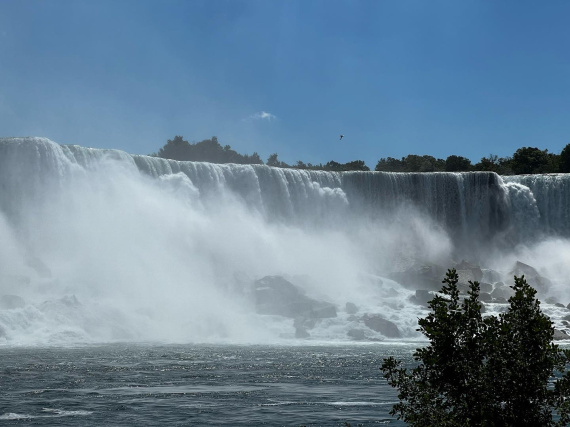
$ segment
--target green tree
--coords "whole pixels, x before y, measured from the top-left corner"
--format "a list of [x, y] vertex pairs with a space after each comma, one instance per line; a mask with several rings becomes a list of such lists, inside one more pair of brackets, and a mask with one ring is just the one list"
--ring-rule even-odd
[[570, 144], [567, 144], [562, 150], [559, 157], [560, 162], [559, 163], [559, 171], [565, 173], [570, 173]]
[[375, 171], [396, 172], [404, 172], [404, 166], [401, 160], [390, 157], [386, 158], [381, 158], [378, 162], [375, 168]]
[[180, 136], [175, 136], [173, 140], [168, 140], [164, 147], [159, 150], [156, 156], [164, 158], [182, 161], [199, 161], [215, 163], [261, 164], [264, 163], [256, 152], [251, 155], [242, 155], [233, 150], [230, 145], [221, 146], [216, 136], [199, 142], [191, 144]]
[[165, 145], [157, 153], [158, 157], [179, 160], [190, 160], [189, 155], [189, 151], [190, 145], [188, 141], [184, 140], [182, 136], [177, 135], [171, 140], [169, 139]]
[[549, 172], [548, 167], [550, 162], [548, 152], [548, 150], [541, 150], [535, 147], [523, 147], [516, 150], [512, 157], [511, 164], [512, 169], [515, 174], [537, 174]]
[[565, 426], [570, 422], [570, 377], [567, 369], [570, 362], [570, 350], [562, 350], [552, 343], [554, 330], [551, 321], [541, 312], [535, 291], [524, 279], [515, 277], [514, 294], [509, 300], [510, 308], [498, 316], [482, 316], [478, 282], [471, 282], [468, 296], [461, 302], [457, 285], [458, 277], [455, 270], [448, 270], [441, 292], [429, 304], [431, 311], [427, 317], [419, 320], [419, 330], [429, 339], [429, 345], [416, 350], [413, 357], [419, 364], [410, 371], [401, 367], [401, 362], [392, 357], [385, 360], [381, 368], [389, 384], [399, 389], [399, 401], [390, 412], [413, 426]]
[[467, 171], [471, 169], [471, 161], [467, 158], [461, 156], [453, 155], [449, 155], [445, 161], [445, 171], [452, 172]]

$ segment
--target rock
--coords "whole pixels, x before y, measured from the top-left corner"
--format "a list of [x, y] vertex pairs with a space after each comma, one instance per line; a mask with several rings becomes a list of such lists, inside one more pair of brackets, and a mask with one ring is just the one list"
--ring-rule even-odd
[[490, 293], [493, 298], [503, 298], [506, 300], [515, 294], [511, 287], [508, 287], [501, 283], [503, 282], [498, 282], [496, 283], [495, 283], [493, 291]]
[[298, 317], [300, 318], [295, 318], [294, 323], [294, 327], [297, 328], [305, 329], [306, 330], [311, 329], [315, 327], [317, 322], [317, 319], [308, 318], [302, 317]]
[[0, 299], [0, 309], [16, 309], [25, 307], [26, 304], [24, 299], [16, 295], [3, 295]]
[[482, 269], [483, 276], [482, 279], [483, 280], [487, 282], [492, 283], [498, 282], [502, 280], [502, 274], [494, 270], [488, 269]]
[[482, 314], [486, 312], [487, 310], [485, 305], [482, 301], [481, 304], [480, 314], [481, 312]]
[[349, 315], [353, 315], [357, 313], [358, 312], [358, 308], [354, 303], [348, 302], [347, 302], [345, 306], [345, 310]]
[[311, 318], [315, 319], [336, 317], [336, 307], [328, 302], [315, 300], [306, 296], [294, 285], [280, 276], [267, 276], [254, 282], [254, 291], [256, 308], [256, 312], [260, 314], [280, 315], [285, 317], [296, 318]]
[[564, 308], [566, 308], [563, 304], [559, 303], [557, 303], [553, 304], [557, 307]]
[[428, 302], [432, 300], [434, 296], [427, 290], [423, 290], [417, 289], [414, 296], [410, 297], [410, 301], [416, 304], [428, 307]]
[[[470, 263], [464, 260], [463, 259], [460, 263], [456, 264], [454, 268], [456, 269], [459, 275], [459, 271], [465, 272], [469, 271], [472, 278], [470, 278], [467, 280], [481, 281], [483, 277], [483, 272], [479, 266], [475, 264]], [[460, 274], [460, 282], [461, 280], [461, 276]]]
[[483, 302], [491, 302], [493, 301], [493, 297], [488, 293], [484, 292], [481, 292], [479, 295], [479, 300]]
[[506, 304], [508, 302], [505, 298], [501, 297], [496, 297], [498, 298], [493, 298], [493, 302], [495, 303]]
[[458, 288], [460, 294], [465, 295], [467, 295], [470, 289], [470, 285], [467, 283], [462, 282], [458, 282], [457, 284], [457, 288]]
[[525, 275], [525, 277], [532, 277], [539, 276], [539, 274], [537, 270], [531, 266], [527, 264], [523, 263], [519, 261], [516, 261], [516, 262], [509, 274], [512, 276], [515, 275], [519, 276], [521, 275]]
[[325, 318], [332, 318], [337, 317], [337, 313], [336, 308], [333, 304], [326, 302], [322, 301], [312, 300], [311, 308], [307, 315], [312, 318], [320, 319]]
[[570, 310], [570, 302], [566, 307], [566, 308]]
[[545, 300], [546, 303], [554, 305], [558, 302], [557, 301], [554, 297], [547, 297]]
[[480, 282], [480, 292], [482, 292], [491, 293], [493, 290], [493, 285], [490, 284], [485, 282]]
[[384, 318], [379, 315], [373, 314], [365, 314], [361, 319], [367, 327], [389, 338], [401, 338], [401, 334], [397, 326], [392, 322]]
[[355, 340], [365, 340], [366, 338], [365, 332], [363, 330], [359, 329], [352, 329], [347, 332], [347, 336], [352, 339]]
[[458, 275], [458, 283], [462, 283], [463, 284], [468, 285], [469, 281], [478, 281], [475, 274], [470, 270], [456, 270], [456, 271]]
[[570, 339], [570, 337], [566, 332], [556, 329], [554, 331], [553, 339], [556, 340], [565, 340]]
[[442, 281], [445, 275], [446, 270], [442, 267], [437, 265], [417, 265], [411, 267], [405, 271], [401, 272], [395, 272], [390, 274], [390, 278], [408, 289], [421, 289], [440, 290], [442, 286]]
[[530, 266], [519, 261], [517, 261], [513, 267], [512, 271], [509, 273], [511, 276], [515, 276], [519, 277], [523, 275], [529, 284], [533, 287], [539, 292], [545, 292], [551, 284], [549, 279], [540, 275], [537, 270]]

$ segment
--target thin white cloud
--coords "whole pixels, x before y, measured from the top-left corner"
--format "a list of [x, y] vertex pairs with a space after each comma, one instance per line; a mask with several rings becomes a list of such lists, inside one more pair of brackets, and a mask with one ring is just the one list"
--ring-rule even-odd
[[261, 120], [272, 121], [278, 118], [274, 115], [270, 113], [263, 111], [252, 114], [248, 118], [248, 120]]

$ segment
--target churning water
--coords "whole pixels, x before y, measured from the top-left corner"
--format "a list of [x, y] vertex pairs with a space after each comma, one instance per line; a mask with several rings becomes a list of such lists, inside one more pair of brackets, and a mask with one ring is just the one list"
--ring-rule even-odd
[[2, 391], [0, 395], [0, 423], [19, 425], [72, 425], [95, 426], [154, 425], [209, 425], [247, 426], [264, 425], [310, 426], [373, 425], [405, 425], [387, 414], [397, 399], [396, 392], [386, 385], [378, 370], [383, 358], [392, 355], [409, 362], [411, 350], [410, 345], [388, 346], [381, 344], [350, 346], [288, 347], [266, 346], [173, 346], [115, 345], [83, 348], [35, 349], [17, 348], [3, 351], [0, 356]]
[[[512, 263], [519, 260], [530, 264], [551, 281], [546, 294], [564, 300], [570, 274], [570, 178], [566, 175], [502, 178], [492, 173], [430, 173], [426, 174], [359, 172], [340, 173], [273, 168], [261, 165], [225, 165], [167, 160], [115, 151], [59, 145], [45, 138], [0, 138], [0, 341], [7, 346], [69, 343], [118, 342], [284, 343], [295, 339], [294, 314], [283, 315], [283, 309], [261, 311], [257, 305], [262, 287], [251, 285], [265, 276], [285, 278], [302, 297], [335, 308], [311, 323], [309, 340], [324, 343], [350, 341], [363, 314], [380, 315], [399, 327], [398, 340], [417, 339], [416, 322], [426, 309], [408, 302], [414, 291], [391, 280], [391, 274], [418, 263], [437, 264], [447, 267], [463, 258], [499, 272], [506, 283]], [[384, 340], [387, 334], [370, 329], [353, 335], [372, 340]], [[562, 307], [548, 308], [555, 319], [565, 317]], [[354, 310], [344, 310], [348, 302]]]
[[[225, 165], [167, 160], [115, 151], [61, 145], [44, 138], [2, 138], [0, 146], [0, 421], [13, 423], [104, 425], [146, 424], [203, 425], [328, 425], [395, 422], [387, 415], [395, 397], [378, 372], [383, 357], [393, 354], [409, 359], [418, 336], [416, 319], [428, 313], [425, 306], [412, 302], [420, 283], [397, 283], [402, 272], [438, 265], [447, 268], [464, 259], [479, 265], [490, 290], [512, 282], [512, 267], [516, 260], [531, 265], [542, 283], [543, 308], [560, 330], [568, 329], [568, 279], [570, 275], [570, 179], [568, 175], [501, 177], [492, 173], [430, 173], [330, 172], [272, 168], [261, 165]], [[495, 298], [487, 304], [487, 313], [503, 310], [505, 305]]]

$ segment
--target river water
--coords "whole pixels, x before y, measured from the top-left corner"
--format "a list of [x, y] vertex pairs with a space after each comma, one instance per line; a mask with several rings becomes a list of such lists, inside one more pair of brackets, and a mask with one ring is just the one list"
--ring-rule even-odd
[[387, 414], [397, 399], [395, 390], [388, 386], [379, 369], [384, 357], [392, 355], [405, 360], [408, 365], [412, 363], [411, 355], [417, 345], [376, 343], [356, 346], [243, 346], [118, 344], [72, 348], [0, 348], [0, 423], [4, 425], [112, 426], [137, 425], [162, 425], [301, 426], [382, 425], [405, 425]]

